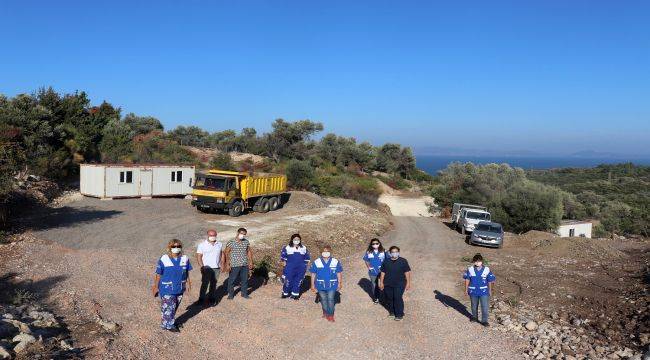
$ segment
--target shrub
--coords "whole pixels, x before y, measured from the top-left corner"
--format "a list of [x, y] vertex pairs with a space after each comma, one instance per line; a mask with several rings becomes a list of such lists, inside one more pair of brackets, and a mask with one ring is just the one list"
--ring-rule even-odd
[[210, 168], [214, 169], [227, 170], [233, 171], [237, 169], [229, 153], [223, 152], [219, 152], [211, 159], [210, 164]]
[[377, 206], [377, 201], [381, 192], [374, 178], [366, 177], [361, 177], [348, 174], [328, 175], [330, 174], [319, 174], [314, 181], [314, 186], [317, 193], [323, 196], [336, 197], [342, 197], [358, 201], [367, 205], [373, 206]]
[[286, 173], [288, 182], [290, 186], [296, 189], [307, 189], [311, 187], [313, 183], [314, 177], [314, 170], [308, 161], [302, 161], [294, 159], [288, 162], [286, 169]]
[[504, 195], [490, 206], [492, 210], [493, 219], [499, 222], [508, 230], [520, 233], [531, 230], [536, 230], [547, 231], [557, 229], [563, 214], [562, 201], [559, 191], [555, 188], [547, 186], [531, 181], [526, 181], [515, 185], [509, 189]]

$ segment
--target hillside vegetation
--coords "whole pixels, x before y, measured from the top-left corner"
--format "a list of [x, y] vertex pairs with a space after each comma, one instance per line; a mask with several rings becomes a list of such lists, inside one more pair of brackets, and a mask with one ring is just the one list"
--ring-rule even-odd
[[[290, 122], [280, 119], [274, 121], [270, 132], [259, 134], [254, 128], [245, 128], [240, 131], [228, 129], [211, 133], [195, 126], [182, 126], [166, 131], [158, 119], [148, 116], [139, 116], [132, 113], [122, 116], [121, 109], [105, 101], [98, 105], [92, 105], [86, 93], [60, 94], [48, 87], [30, 95], [23, 94], [10, 98], [0, 94], [0, 199], [5, 199], [8, 192], [15, 188], [17, 179], [25, 178], [29, 174], [39, 175], [58, 182], [73, 181], [78, 177], [80, 163], [90, 162], [163, 163], [190, 163], [201, 167], [208, 166], [236, 170], [286, 172], [291, 188], [311, 190], [323, 195], [356, 199], [368, 204], [374, 204], [380, 192], [375, 179], [367, 174], [377, 171], [387, 175], [393, 183], [400, 184], [406, 179], [420, 179], [427, 176], [415, 168], [415, 159], [410, 148], [395, 144], [387, 144], [377, 147], [365, 142], [359, 143], [353, 138], [327, 134], [315, 141], [314, 136], [325, 129], [321, 123], [305, 120]], [[257, 155], [266, 159], [262, 162], [234, 161], [229, 152], [239, 152]], [[200, 159], [192, 149], [207, 148], [216, 154], [209, 159]]]
[[593, 219], [602, 221], [595, 228], [595, 236], [603, 236], [609, 233], [648, 235], [650, 207], [650, 167], [638, 166], [631, 164], [603, 165], [590, 169], [570, 169], [525, 171], [505, 164], [476, 165], [471, 163], [452, 163], [435, 178], [432, 193], [438, 204], [444, 207], [449, 207], [455, 202], [481, 204], [489, 207], [495, 221], [501, 222], [507, 230], [520, 233], [531, 230], [551, 231], [556, 229], [562, 219]]

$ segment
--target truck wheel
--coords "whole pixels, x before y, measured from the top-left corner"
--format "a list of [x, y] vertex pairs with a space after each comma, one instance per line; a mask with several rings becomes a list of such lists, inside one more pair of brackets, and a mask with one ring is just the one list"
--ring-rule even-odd
[[280, 204], [279, 201], [278, 197], [273, 197], [268, 200], [269, 204], [269, 207], [270, 211], [274, 211], [278, 209]]
[[265, 199], [262, 199], [259, 205], [259, 212], [261, 213], [265, 213], [269, 211], [270, 209], [270, 204], [268, 199], [264, 198]]
[[202, 213], [207, 213], [208, 211], [202, 207], [197, 206], [196, 209], [198, 211]]
[[230, 216], [232, 217], [236, 217], [240, 216], [243, 212], [244, 208], [243, 203], [239, 201], [235, 202], [234, 202], [228, 211]]

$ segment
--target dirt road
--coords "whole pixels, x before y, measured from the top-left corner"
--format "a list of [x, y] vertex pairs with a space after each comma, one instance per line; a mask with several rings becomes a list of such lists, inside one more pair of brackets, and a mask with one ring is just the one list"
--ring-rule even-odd
[[[469, 299], [458, 296], [461, 269], [449, 265], [448, 257], [464, 245], [441, 223], [431, 217], [394, 217], [395, 229], [382, 238], [385, 245], [400, 245], [413, 270], [413, 289], [406, 294], [406, 316], [403, 322], [392, 321], [381, 306], [373, 304], [366, 292], [367, 274], [360, 253], [352, 257], [341, 258], [344, 269], [342, 300], [336, 311], [337, 323], [331, 324], [321, 318], [320, 306], [314, 303], [314, 296], [308, 292], [298, 301], [279, 298], [280, 285], [275, 283], [259, 287], [259, 282], [254, 283], [251, 301], [237, 297], [231, 301], [224, 298], [221, 290], [219, 305], [206, 309], [190, 305], [196, 300], [196, 288], [186, 295], [178, 315], [182, 330], [180, 335], [159, 331], [159, 304], [149, 293], [151, 278], [150, 249], [108, 249], [93, 242], [90, 247], [72, 250], [57, 243], [30, 247], [28, 257], [9, 260], [8, 264], [22, 276], [46, 283], [53, 274], [63, 275], [56, 283], [49, 283], [49, 299], [79, 314], [95, 306], [105, 318], [123, 325], [121, 333], [103, 345], [88, 349], [87, 356], [93, 358], [149, 358], [172, 359], [181, 357], [197, 359], [222, 358], [266, 359], [285, 358], [362, 359], [377, 358], [440, 359], [508, 359], [521, 358], [519, 348], [522, 344], [494, 330], [469, 323], [465, 306]], [[191, 275], [198, 286], [198, 270]]]

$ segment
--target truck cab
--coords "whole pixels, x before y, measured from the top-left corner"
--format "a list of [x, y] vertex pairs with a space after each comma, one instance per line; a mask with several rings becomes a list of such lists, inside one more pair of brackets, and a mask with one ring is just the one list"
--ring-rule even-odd
[[482, 221], [491, 221], [491, 214], [486, 210], [467, 208], [461, 210], [457, 223], [457, 227], [463, 235], [464, 234], [473, 232], [478, 223]]
[[221, 174], [199, 173], [196, 178], [192, 193], [192, 205], [197, 207], [198, 210], [205, 212], [212, 210], [222, 210], [227, 209], [232, 200], [238, 197], [239, 193], [238, 179], [236, 176]]

